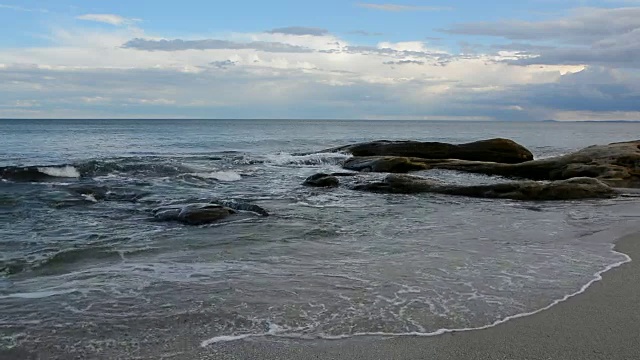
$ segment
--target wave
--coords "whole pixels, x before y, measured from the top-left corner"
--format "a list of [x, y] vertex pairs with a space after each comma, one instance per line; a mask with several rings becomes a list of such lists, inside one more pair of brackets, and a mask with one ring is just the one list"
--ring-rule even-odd
[[242, 180], [242, 176], [239, 173], [231, 171], [219, 171], [215, 172], [208, 172], [210, 173], [205, 172], [193, 173], [191, 175], [199, 178], [208, 179], [212, 179], [224, 182], [231, 182], [238, 181]]
[[38, 171], [43, 173], [52, 177], [69, 178], [80, 178], [81, 174], [79, 172], [74, 166], [67, 165], [62, 167], [38, 167]]
[[545, 307], [528, 312], [520, 313], [502, 318], [484, 326], [461, 328], [443, 328], [429, 332], [415, 332], [399, 333], [377, 332], [362, 332], [349, 334], [329, 335], [324, 333], [313, 335], [298, 332], [294, 332], [301, 329], [288, 329], [277, 326], [270, 326], [268, 331], [263, 333], [255, 333], [232, 335], [222, 335], [201, 341], [201, 347], [205, 348], [218, 343], [230, 342], [252, 338], [272, 337], [283, 338], [307, 340], [317, 339], [326, 340], [342, 340], [356, 337], [373, 336], [396, 337], [406, 336], [419, 337], [432, 337], [451, 333], [472, 331], [489, 329], [515, 319], [536, 315], [585, 292], [591, 285], [602, 280], [602, 275], [633, 260], [628, 255], [614, 250], [615, 244], [611, 244], [612, 252], [623, 256], [625, 259], [607, 266], [602, 270], [594, 274], [594, 277], [577, 291], [555, 300]]
[[6, 167], [0, 167], [0, 178], [6, 180], [22, 182], [32, 182], [45, 181], [54, 178], [80, 178], [81, 174], [76, 167], [69, 165], [61, 165], [57, 166], [40, 166], [18, 167], [14, 166]]
[[129, 158], [121, 158], [123, 159], [105, 160], [92, 160], [75, 164], [79, 172], [85, 177], [105, 176], [119, 173], [124, 174], [128, 174], [152, 176], [173, 176], [191, 172], [194, 170], [184, 165], [163, 160], [162, 162], [157, 159]]
[[278, 153], [280, 154], [268, 155], [267, 158], [267, 163], [280, 166], [287, 165], [338, 165], [342, 163], [353, 156], [341, 153], [320, 153], [301, 155], [295, 155], [287, 153]]
[[118, 261], [122, 260], [127, 256], [132, 256], [155, 250], [156, 249], [148, 247], [133, 249], [121, 250], [106, 246], [94, 247], [76, 248], [61, 250], [54, 253], [50, 253], [35, 261], [28, 261], [24, 259], [14, 259], [5, 263], [0, 262], [0, 274], [10, 275], [14, 275], [25, 272], [35, 271], [54, 272], [62, 270], [67, 266], [82, 262]]

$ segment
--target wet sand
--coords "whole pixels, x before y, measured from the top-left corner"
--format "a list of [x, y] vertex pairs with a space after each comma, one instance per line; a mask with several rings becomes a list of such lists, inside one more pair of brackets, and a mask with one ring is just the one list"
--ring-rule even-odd
[[603, 280], [593, 283], [585, 292], [540, 313], [512, 320], [488, 329], [454, 333], [431, 337], [361, 338], [339, 341], [286, 341], [275, 339], [257, 339], [214, 345], [193, 359], [360, 359], [364, 360], [385, 359], [506, 359], [559, 359], [563, 360], [580, 359], [626, 360], [640, 359], [640, 233], [621, 238], [616, 244], [616, 250], [630, 256], [634, 260], [603, 274]]

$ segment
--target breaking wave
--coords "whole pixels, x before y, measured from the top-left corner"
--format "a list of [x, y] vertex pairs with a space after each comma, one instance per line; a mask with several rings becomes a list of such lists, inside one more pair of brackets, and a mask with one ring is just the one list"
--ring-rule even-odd
[[294, 155], [287, 153], [277, 153], [279, 154], [267, 155], [268, 163], [281, 166], [286, 165], [296, 165], [300, 166], [305, 165], [338, 165], [353, 156], [341, 153], [319, 153], [303, 155]]
[[0, 168], [0, 178], [6, 180], [24, 182], [31, 182], [44, 181], [53, 178], [80, 178], [81, 174], [76, 167], [69, 165], [61, 165], [59, 166], [44, 166], [40, 167], [36, 166], [20, 167], [13, 166]]

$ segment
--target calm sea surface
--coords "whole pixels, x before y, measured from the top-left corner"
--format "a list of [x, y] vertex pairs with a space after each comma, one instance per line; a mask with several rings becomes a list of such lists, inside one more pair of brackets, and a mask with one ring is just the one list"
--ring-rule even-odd
[[[64, 120], [0, 120], [0, 167], [35, 166], [52, 177], [40, 183], [0, 181], [0, 349], [14, 347], [27, 349], [43, 344], [60, 344], [67, 351], [119, 347], [124, 354], [138, 348], [170, 343], [179, 332], [199, 341], [222, 341], [249, 335], [312, 338], [339, 338], [372, 333], [398, 334], [429, 333], [445, 328], [480, 327], [515, 314], [533, 311], [576, 291], [594, 278], [594, 274], [625, 258], [611, 250], [616, 228], [638, 219], [638, 199], [535, 203], [430, 195], [405, 196], [361, 193], [342, 188], [331, 190], [304, 188], [301, 181], [314, 173], [339, 171], [346, 154], [291, 155], [361, 141], [380, 139], [409, 139], [458, 143], [497, 137], [510, 138], [526, 146], [539, 158], [563, 154], [586, 146], [640, 138], [640, 123], [483, 123], [382, 121]], [[150, 210], [164, 204], [208, 201], [216, 198], [257, 204], [272, 213], [269, 218], [249, 216], [215, 225], [195, 227], [152, 221]], [[504, 180], [446, 171], [427, 171], [420, 174], [455, 183], [487, 183]], [[114, 197], [98, 202], [68, 190], [79, 184], [104, 186]]]

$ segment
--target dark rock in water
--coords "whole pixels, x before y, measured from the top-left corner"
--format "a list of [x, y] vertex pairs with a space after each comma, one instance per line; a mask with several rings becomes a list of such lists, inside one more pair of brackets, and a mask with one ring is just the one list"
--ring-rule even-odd
[[384, 156], [431, 159], [454, 159], [514, 164], [533, 160], [533, 154], [524, 147], [511, 140], [498, 138], [463, 144], [451, 144], [435, 142], [401, 141], [389, 141], [383, 140], [349, 145], [325, 150], [321, 152], [345, 152], [360, 157]]
[[125, 190], [117, 191], [104, 186], [82, 184], [84, 185], [74, 185], [67, 188], [69, 192], [82, 196], [87, 200], [92, 201], [120, 201], [135, 202], [149, 194], [146, 192], [134, 192]]
[[188, 205], [161, 207], [153, 210], [154, 218], [160, 221], [175, 221], [189, 225], [201, 225], [213, 223], [224, 219], [235, 213], [235, 210], [220, 205], [212, 204], [186, 204]]
[[252, 204], [244, 203], [231, 200], [216, 200], [215, 203], [210, 202], [206, 203], [174, 204], [160, 207], [153, 210], [154, 218], [160, 221], [175, 221], [190, 225], [200, 225], [214, 223], [225, 219], [230, 216], [238, 213], [238, 211], [249, 212], [266, 217], [270, 214], [262, 207]]
[[407, 175], [390, 175], [383, 181], [355, 186], [354, 190], [388, 193], [412, 194], [417, 193], [433, 193], [483, 198], [492, 198], [536, 201], [555, 200], [565, 200], [615, 197], [617, 192], [599, 180], [590, 178], [574, 178], [566, 180], [547, 182], [526, 181], [486, 185], [468, 186], [446, 184], [435, 180]]
[[65, 166], [44, 166], [16, 167], [12, 166], [8, 167], [0, 167], [0, 179], [19, 182], [37, 182], [50, 180], [54, 178], [78, 178], [81, 176], [73, 166], [63, 165]]
[[445, 184], [436, 180], [407, 175], [389, 175], [382, 181], [356, 185], [357, 186], [352, 187], [353, 190], [384, 193], [413, 194], [418, 193], [438, 192], [438, 189]]
[[343, 168], [350, 170], [364, 172], [402, 173], [414, 171], [424, 170], [428, 168], [427, 166], [420, 162], [421, 159], [417, 159], [404, 157], [393, 157], [387, 156], [385, 157], [355, 157], [348, 160], [343, 164]]
[[329, 174], [319, 173], [321, 174], [316, 174], [309, 177], [304, 181], [303, 185], [313, 187], [335, 187], [339, 186], [340, 182], [336, 176], [328, 175]]
[[241, 211], [251, 212], [257, 214], [261, 216], [266, 217], [270, 215], [267, 210], [257, 205], [246, 203], [240, 202], [233, 200], [218, 200], [213, 202], [212, 202], [226, 207], [234, 210]]
[[[413, 163], [420, 164], [425, 169], [444, 169], [509, 177], [524, 178], [535, 180], [564, 180], [579, 177], [585, 177], [596, 178], [613, 187], [619, 187], [636, 188], [640, 187], [640, 140], [635, 141], [592, 146], [570, 154], [552, 158], [530, 161], [518, 164], [505, 164], [486, 162], [458, 160], [434, 160], [414, 158], [409, 159]], [[346, 169], [362, 171], [360, 164], [371, 164], [370, 169], [381, 167], [392, 161], [384, 157], [377, 157], [373, 158], [355, 158], [348, 160], [345, 164]], [[405, 161], [403, 157], [396, 161]]]
[[359, 174], [355, 172], [348, 172], [350, 173], [344, 172], [335, 172], [337, 173], [332, 173], [329, 175], [336, 177], [351, 177], [356, 176]]

